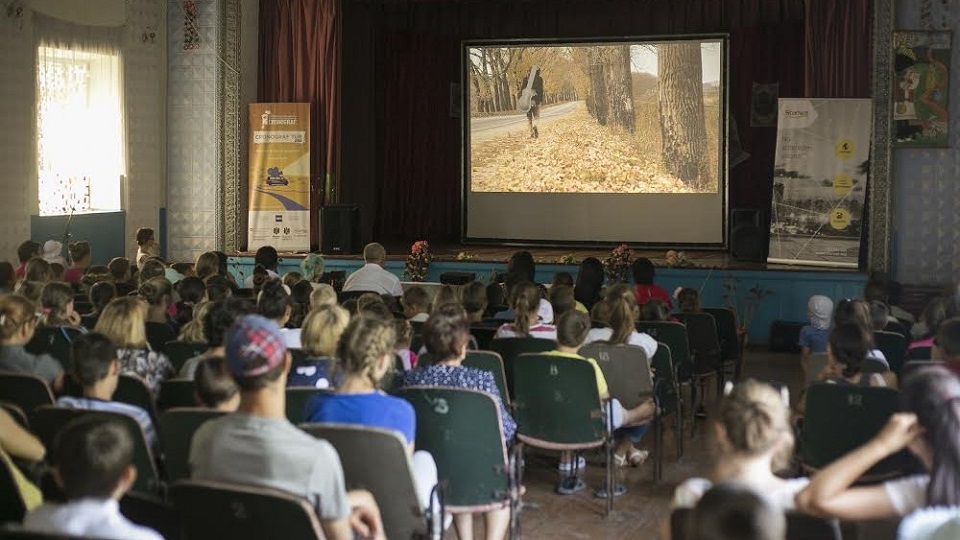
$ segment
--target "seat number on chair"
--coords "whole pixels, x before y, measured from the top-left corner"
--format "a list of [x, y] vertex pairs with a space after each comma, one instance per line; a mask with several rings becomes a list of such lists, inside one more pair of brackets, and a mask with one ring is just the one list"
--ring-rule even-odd
[[438, 414], [444, 415], [449, 412], [449, 406], [447, 401], [443, 398], [438, 398], [432, 402], [434, 411]]
[[549, 371], [550, 375], [554, 377], [558, 376], [558, 369], [556, 365], [550, 365]]
[[238, 519], [247, 519], [248, 515], [245, 506], [242, 502], [235, 501], [231, 503], [231, 507], [234, 517]]
[[849, 394], [847, 397], [848, 405], [850, 406], [863, 407], [863, 396], [860, 394]]

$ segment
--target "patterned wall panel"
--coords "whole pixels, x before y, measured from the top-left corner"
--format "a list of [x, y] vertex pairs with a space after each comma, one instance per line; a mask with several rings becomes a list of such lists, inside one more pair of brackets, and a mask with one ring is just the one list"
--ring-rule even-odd
[[[218, 105], [219, 63], [218, 56], [220, 0], [197, 0], [191, 3], [196, 7], [196, 17], [189, 17], [182, 0], [168, 0], [167, 5], [167, 192], [168, 258], [176, 260], [192, 260], [202, 252], [217, 248], [218, 229], [217, 212], [222, 203], [219, 199], [218, 142]], [[190, 32], [193, 24], [200, 40], [185, 39], [185, 32]]]
[[948, 29], [953, 31], [952, 70], [950, 81], [950, 149], [895, 149], [893, 157], [895, 199], [894, 208], [896, 222], [894, 250], [895, 274], [900, 281], [913, 284], [944, 284], [953, 282], [960, 278], [960, 68], [960, 2], [926, 2], [932, 8], [928, 17], [921, 16], [924, 0], [898, 0], [897, 29], [934, 30]]

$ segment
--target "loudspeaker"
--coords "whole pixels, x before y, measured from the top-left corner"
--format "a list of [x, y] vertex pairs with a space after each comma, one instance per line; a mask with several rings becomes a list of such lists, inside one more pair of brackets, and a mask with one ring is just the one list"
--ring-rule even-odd
[[764, 211], [756, 209], [733, 209], [730, 214], [730, 240], [731, 256], [738, 261], [762, 262], [766, 260], [768, 225]]
[[320, 208], [320, 214], [321, 252], [325, 254], [354, 254], [360, 251], [359, 231], [360, 215], [358, 205], [333, 205]]

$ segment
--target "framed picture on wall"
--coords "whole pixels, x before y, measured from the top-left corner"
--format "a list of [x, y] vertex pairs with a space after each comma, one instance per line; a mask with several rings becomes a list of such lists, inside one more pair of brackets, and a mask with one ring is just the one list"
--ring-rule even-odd
[[893, 33], [894, 74], [892, 78], [893, 112], [893, 126], [892, 143], [893, 147], [949, 147], [949, 87], [951, 60], [951, 31], [897, 31]]

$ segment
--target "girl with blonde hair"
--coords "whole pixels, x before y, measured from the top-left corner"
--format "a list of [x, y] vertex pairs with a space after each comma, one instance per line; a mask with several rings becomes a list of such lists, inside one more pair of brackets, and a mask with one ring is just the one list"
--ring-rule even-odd
[[339, 340], [350, 321], [350, 315], [346, 310], [338, 306], [326, 306], [309, 312], [303, 322], [300, 337], [303, 352], [307, 355], [306, 359], [295, 362], [288, 373], [287, 386], [306, 386], [320, 388], [335, 387], [341, 378], [337, 367], [336, 351]]
[[511, 308], [514, 314], [514, 322], [501, 325], [494, 335], [494, 339], [514, 337], [533, 337], [557, 341], [557, 331], [554, 325], [541, 323], [539, 312], [541, 296], [540, 291], [534, 283], [528, 282], [520, 282], [511, 289]]
[[657, 349], [657, 341], [648, 335], [637, 331], [636, 324], [639, 317], [639, 310], [634, 293], [627, 284], [619, 284], [609, 289], [602, 303], [603, 307], [598, 309], [604, 318], [603, 322], [609, 327], [591, 329], [584, 343], [588, 344], [597, 341], [602, 341], [614, 344], [626, 344], [636, 346], [643, 350], [649, 365]]
[[116, 346], [122, 374], [130, 374], [137, 375], [144, 379], [155, 397], [158, 393], [161, 382], [175, 375], [175, 370], [166, 355], [151, 350], [147, 341], [145, 327], [147, 306], [141, 299], [127, 296], [114, 299], [105, 307], [98, 320], [94, 330], [107, 336]]

